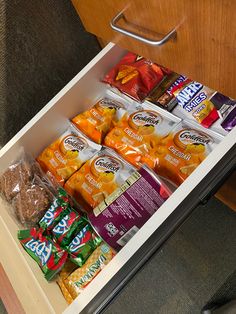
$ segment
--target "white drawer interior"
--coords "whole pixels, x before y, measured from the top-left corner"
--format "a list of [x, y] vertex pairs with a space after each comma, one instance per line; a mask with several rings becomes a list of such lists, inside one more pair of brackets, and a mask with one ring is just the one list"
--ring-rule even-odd
[[[62, 313], [79, 313], [89, 302], [126, 262], [134, 253], [195, 187], [234, 144], [236, 135], [236, 128], [225, 137], [225, 138], [194, 172], [176, 191], [117, 255], [72, 304], [68, 307], [56, 283], [47, 283], [38, 266], [22, 248], [17, 239], [17, 232], [19, 228], [9, 214], [5, 205], [0, 202], [0, 239], [1, 261], [18, 296], [26, 312], [45, 313]], [[59, 135], [65, 130], [68, 120], [94, 103], [106, 90], [106, 85], [99, 81], [110, 68], [126, 52], [118, 47], [110, 44], [99, 54], [25, 126], [0, 152], [0, 172], [15, 158], [21, 146], [36, 156]]]

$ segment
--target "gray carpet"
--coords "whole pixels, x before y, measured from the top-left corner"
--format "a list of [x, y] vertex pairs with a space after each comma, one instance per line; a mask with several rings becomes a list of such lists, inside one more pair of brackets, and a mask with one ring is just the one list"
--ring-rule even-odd
[[[59, 91], [67, 82], [99, 52], [100, 48], [95, 38], [85, 32], [70, 2], [65, 0], [0, 0], [0, 146], [5, 143]], [[235, 287], [236, 243], [236, 214], [213, 198], [206, 206], [200, 206], [154, 257], [149, 261], [108, 308], [105, 313], [151, 313], [176, 314], [199, 313], [201, 308], [208, 302], [214, 302], [219, 298], [224, 299], [236, 297]]]
[[190, 217], [172, 237], [166, 243], [160, 251], [156, 253], [153, 257], [132, 280], [105, 312], [107, 314], [122, 313], [131, 313], [186, 314], [197, 314], [211, 298], [213, 303], [226, 301], [232, 298], [236, 298], [236, 214], [213, 197], [206, 206], [199, 206]]

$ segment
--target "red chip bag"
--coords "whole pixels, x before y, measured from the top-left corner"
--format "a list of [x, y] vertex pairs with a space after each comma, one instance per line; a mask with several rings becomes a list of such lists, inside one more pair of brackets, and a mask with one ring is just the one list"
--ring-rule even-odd
[[165, 75], [166, 71], [156, 64], [149, 60], [130, 52], [128, 52], [120, 61], [115, 67], [113, 67], [105, 77], [103, 81], [117, 88], [122, 92], [126, 94], [139, 101], [143, 101], [155, 86], [161, 82]]

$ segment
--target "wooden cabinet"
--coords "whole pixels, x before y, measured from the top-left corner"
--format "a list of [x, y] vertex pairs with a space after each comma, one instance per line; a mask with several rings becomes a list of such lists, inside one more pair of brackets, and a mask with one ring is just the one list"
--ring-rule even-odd
[[[227, 0], [218, 1], [214, 0], [200, 0], [196, 1], [184, 0], [160, 0], [156, 1], [152, 0], [119, 0], [115, 1], [103, 0], [72, 0], [75, 7], [87, 31], [93, 33], [97, 36], [109, 41], [117, 43], [121, 46], [151, 59], [174, 70], [179, 73], [184, 74], [209, 86], [229, 96], [236, 98], [235, 83], [236, 61], [236, 21], [235, 17], [236, 7], [236, 2]], [[123, 9], [126, 20], [120, 20], [118, 25], [152, 39], [157, 39], [168, 33], [171, 29], [176, 28], [177, 35], [176, 39], [170, 41], [159, 47], [154, 47], [146, 44], [113, 31], [110, 25], [111, 20]]]

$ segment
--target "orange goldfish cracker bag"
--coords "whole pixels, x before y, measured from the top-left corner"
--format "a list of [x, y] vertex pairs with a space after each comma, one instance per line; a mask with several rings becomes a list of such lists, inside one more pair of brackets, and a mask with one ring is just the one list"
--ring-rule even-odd
[[[112, 97], [108, 96], [103, 98], [96, 102], [94, 106], [88, 110], [78, 115], [71, 120], [75, 125], [78, 128], [91, 139], [97, 143], [101, 144], [105, 136], [111, 129], [118, 120], [121, 115], [125, 113], [124, 105], [120, 101], [120, 99], [123, 101], [123, 99], [119, 97], [114, 94]], [[112, 98], [120, 98], [119, 102], [118, 100]]]
[[[94, 208], [100, 203], [109, 195], [119, 187], [135, 170], [135, 168], [129, 164], [118, 155], [112, 150], [107, 148], [103, 148], [103, 149], [93, 156], [93, 158], [89, 160], [74, 174], [71, 177], [65, 184], [65, 188], [76, 200], [81, 206], [88, 211], [92, 208]], [[89, 203], [89, 207], [85, 206]], [[84, 205], [83, 199], [86, 203]]]
[[136, 103], [129, 106], [126, 114], [121, 119], [113, 129], [109, 132], [104, 141], [105, 145], [115, 149], [125, 159], [135, 166], [139, 167], [141, 162], [147, 164], [152, 168], [156, 167], [154, 162], [153, 164], [153, 159], [149, 159], [150, 151], [158, 146], [161, 139], [167, 136], [174, 126], [175, 127], [181, 120], [164, 110], [152, 104], [146, 102], [141, 105]]
[[184, 121], [179, 123], [172, 133], [161, 141], [160, 141], [158, 149], [154, 152], [153, 152], [157, 161], [155, 169], [157, 174], [169, 179], [176, 184], [180, 185], [197, 167], [209, 154], [213, 149], [224, 137], [212, 131], [204, 129], [196, 124], [188, 121]]
[[101, 149], [101, 146], [91, 141], [82, 134], [71, 125], [57, 140], [50, 145], [38, 156], [37, 160], [40, 164], [44, 171], [48, 174], [53, 176], [61, 185], [76, 171], [90, 158], [98, 151]]
[[66, 279], [64, 281], [65, 286], [74, 300], [86, 287], [99, 273], [111, 260], [115, 254], [113, 250], [106, 244], [102, 243], [91, 255], [83, 266], [77, 269]]

